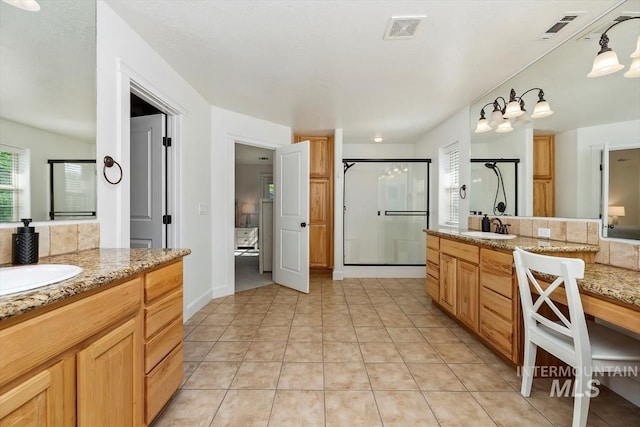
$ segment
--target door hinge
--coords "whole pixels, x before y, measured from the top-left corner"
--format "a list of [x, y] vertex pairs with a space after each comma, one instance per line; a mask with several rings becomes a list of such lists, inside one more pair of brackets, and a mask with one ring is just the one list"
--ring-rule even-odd
[[171, 147], [172, 145], [172, 138], [170, 137], [163, 137], [163, 146], [167, 147]]
[[172, 216], [170, 215], [163, 215], [162, 220], [162, 221], [164, 225], [168, 225], [172, 223]]

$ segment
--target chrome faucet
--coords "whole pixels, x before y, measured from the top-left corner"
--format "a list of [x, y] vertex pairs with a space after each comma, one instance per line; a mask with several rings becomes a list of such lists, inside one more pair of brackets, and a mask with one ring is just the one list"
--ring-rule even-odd
[[499, 222], [497, 223], [495, 233], [500, 234], [508, 234], [508, 228], [511, 224], [503, 224], [501, 220], [496, 217], [491, 220], [492, 224], [495, 221]]

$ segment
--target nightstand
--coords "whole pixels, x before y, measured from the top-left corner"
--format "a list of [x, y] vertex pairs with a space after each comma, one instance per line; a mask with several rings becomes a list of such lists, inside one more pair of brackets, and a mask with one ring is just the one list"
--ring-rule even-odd
[[256, 227], [254, 228], [235, 228], [235, 249], [250, 247], [257, 250], [258, 248], [258, 228]]

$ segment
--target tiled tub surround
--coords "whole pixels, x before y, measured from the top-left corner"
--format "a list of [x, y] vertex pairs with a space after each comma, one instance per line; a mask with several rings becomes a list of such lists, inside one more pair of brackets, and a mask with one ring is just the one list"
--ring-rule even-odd
[[60, 301], [64, 299], [99, 287], [190, 254], [190, 249], [90, 249], [66, 254], [40, 258], [40, 263], [65, 264], [77, 265], [83, 269], [83, 273], [73, 278], [34, 290], [0, 297], [0, 321]]
[[[39, 258], [97, 248], [100, 246], [100, 227], [98, 222], [81, 222], [73, 224], [54, 224], [42, 226], [36, 226], [36, 232], [39, 233]], [[6, 228], [0, 228], [0, 265], [12, 263], [12, 244], [11, 237], [19, 223], [14, 226]]]
[[[598, 245], [600, 250], [596, 254], [595, 262], [633, 270], [640, 271], [640, 244], [611, 239], [604, 240], [600, 238], [600, 220], [575, 220], [555, 218], [529, 217], [506, 217], [500, 217], [503, 223], [510, 224], [509, 233], [526, 237], [535, 237], [538, 228], [550, 228], [551, 240]], [[481, 216], [468, 216], [468, 230], [481, 230]]]

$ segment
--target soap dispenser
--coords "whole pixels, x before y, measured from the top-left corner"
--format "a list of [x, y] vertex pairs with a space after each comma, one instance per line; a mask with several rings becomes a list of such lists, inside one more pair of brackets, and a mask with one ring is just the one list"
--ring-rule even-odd
[[481, 228], [482, 232], [490, 232], [491, 230], [491, 224], [490, 220], [487, 215], [486, 213], [482, 219], [482, 221]]
[[38, 262], [39, 252], [39, 233], [35, 233], [35, 227], [29, 225], [31, 218], [25, 218], [20, 220], [24, 223], [24, 227], [17, 227], [16, 232], [12, 234], [12, 262], [14, 265], [29, 264], [33, 264]]

